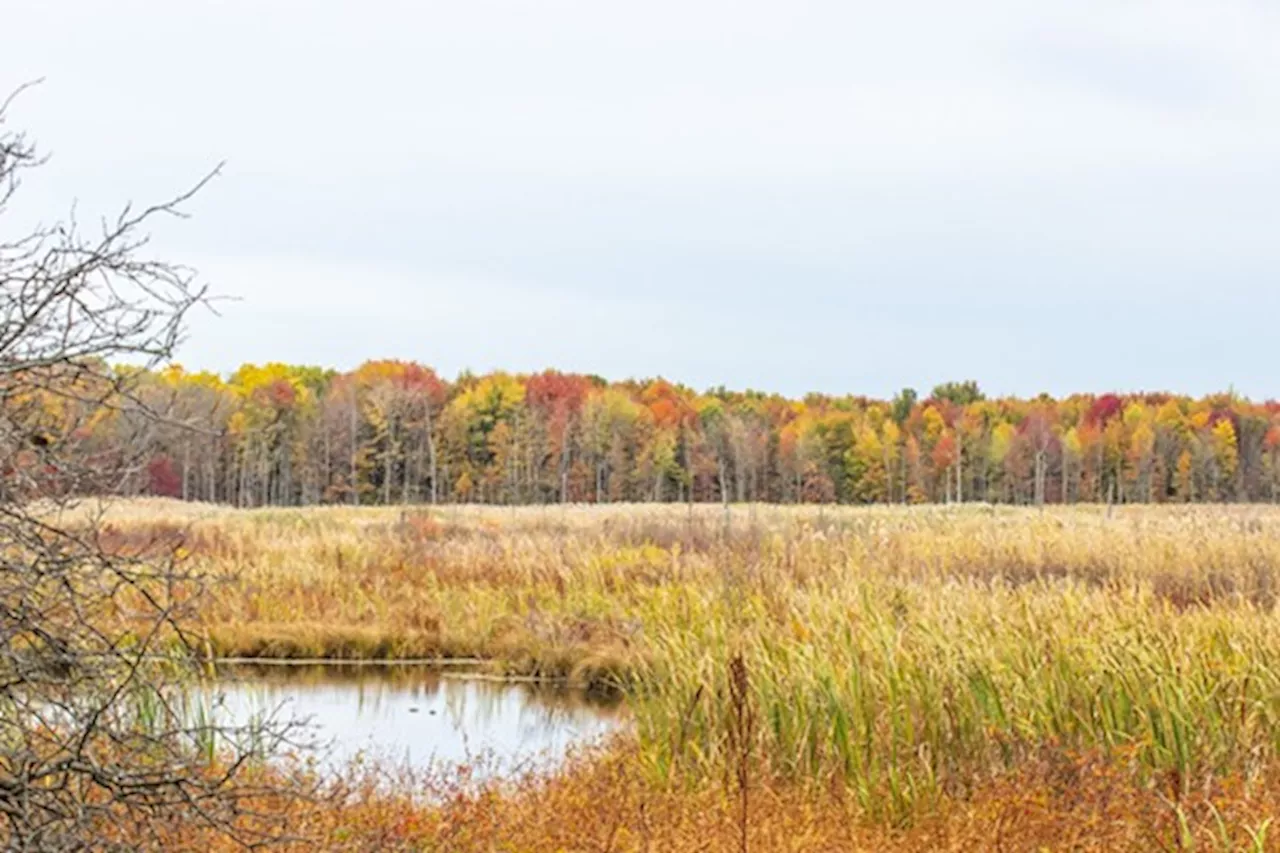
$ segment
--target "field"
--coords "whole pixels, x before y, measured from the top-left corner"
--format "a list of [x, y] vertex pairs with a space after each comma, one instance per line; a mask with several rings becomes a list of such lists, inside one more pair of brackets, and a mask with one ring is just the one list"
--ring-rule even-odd
[[213, 655], [303, 658], [481, 658], [498, 672], [569, 679], [627, 694], [635, 732], [578, 760], [556, 779], [526, 781], [428, 806], [372, 789], [313, 821], [333, 846], [466, 850], [925, 849], [1278, 849], [1268, 818], [1280, 807], [1280, 639], [1275, 612], [1280, 574], [1280, 509], [1260, 506], [1014, 509], [978, 505], [907, 508], [617, 506], [521, 508], [235, 510], [165, 501], [138, 501], [113, 509], [107, 533], [123, 549], [181, 534], [190, 557], [222, 579], [204, 610], [202, 629]]

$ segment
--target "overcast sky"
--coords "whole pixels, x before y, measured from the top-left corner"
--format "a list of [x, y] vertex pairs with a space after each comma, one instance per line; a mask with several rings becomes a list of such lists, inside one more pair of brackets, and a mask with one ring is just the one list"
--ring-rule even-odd
[[888, 395], [898, 388], [973, 377], [992, 393], [1167, 389], [1197, 394], [1234, 387], [1256, 398], [1279, 396], [1280, 244], [1280, 10], [1264, 2], [973, 0], [969, 2], [531, 2], [68, 2], [7, 3], [0, 89], [44, 77], [12, 110], [11, 123], [29, 129], [53, 156], [1, 229], [78, 204], [88, 213], [175, 193], [222, 159], [225, 173], [190, 206], [193, 218], [157, 232], [156, 250], [199, 268], [218, 293], [240, 298], [196, 319], [180, 359], [189, 367], [228, 371], [244, 361], [282, 360], [348, 368], [372, 356], [420, 360], [451, 376], [461, 369], [574, 369], [616, 378], [661, 374], [691, 385]]

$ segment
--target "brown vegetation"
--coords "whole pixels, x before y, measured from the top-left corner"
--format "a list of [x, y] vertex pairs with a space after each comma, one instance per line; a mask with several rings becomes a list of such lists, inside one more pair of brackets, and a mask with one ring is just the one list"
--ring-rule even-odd
[[[287, 804], [290, 827], [306, 838], [283, 850], [387, 851], [436, 850], [460, 853], [581, 851], [621, 853], [741, 850], [811, 853], [818, 851], [991, 851], [1007, 853], [1018, 851], [1256, 851], [1280, 849], [1280, 836], [1268, 829], [1280, 805], [1275, 769], [1250, 781], [1230, 777], [1179, 801], [1158, 788], [1135, 787], [1122, 763], [1046, 750], [1040, 759], [978, 788], [968, 797], [947, 799], [908, 826], [894, 827], [868, 821], [855, 802], [835, 789], [765, 779], [754, 781], [745, 823], [737, 790], [712, 783], [695, 789], [656, 787], [635, 771], [640, 757], [623, 741], [602, 754], [582, 755], [561, 775], [463, 793], [455, 780], [402, 780], [390, 790], [382, 777], [357, 771], [319, 802]], [[193, 844], [191, 833], [175, 833], [174, 843]]]
[[425, 803], [423, 790], [354, 787], [342, 804], [298, 821], [335, 849], [560, 850], [739, 850], [745, 811], [751, 850], [1268, 849], [1267, 820], [1274, 810], [1280, 704], [1280, 636], [1273, 630], [1276, 574], [1280, 566], [1280, 511], [1269, 507], [995, 509], [710, 507], [391, 510], [340, 508], [251, 512], [146, 501], [117, 509], [109, 522], [121, 545], [162, 530], [185, 529], [192, 560], [225, 580], [201, 620], [214, 653], [314, 657], [480, 657], [501, 672], [568, 676], [621, 686], [632, 711], [634, 732], [554, 778], [465, 794], [443, 782], [444, 797]]

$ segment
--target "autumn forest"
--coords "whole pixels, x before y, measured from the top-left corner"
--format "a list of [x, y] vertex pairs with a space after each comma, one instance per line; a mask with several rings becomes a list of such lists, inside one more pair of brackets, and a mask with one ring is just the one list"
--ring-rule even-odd
[[174, 367], [143, 376], [136, 403], [169, 414], [161, 425], [133, 418], [128, 406], [88, 421], [67, 398], [42, 407], [43, 430], [90, 452], [105, 452], [122, 442], [150, 447], [150, 463], [127, 484], [130, 492], [253, 507], [267, 505], [453, 503], [529, 504], [618, 502], [935, 503], [978, 501], [1021, 504], [1275, 501], [1280, 481], [1280, 402], [1255, 403], [1228, 393], [1197, 399], [1165, 393], [988, 399], [975, 381], [947, 383], [921, 395], [908, 388], [890, 400], [813, 394], [799, 400], [766, 393], [713, 389], [702, 394], [665, 380], [608, 382], [597, 377], [562, 373], [463, 375], [451, 382], [416, 362], [370, 361], [348, 373], [282, 364], [245, 365], [228, 377]]

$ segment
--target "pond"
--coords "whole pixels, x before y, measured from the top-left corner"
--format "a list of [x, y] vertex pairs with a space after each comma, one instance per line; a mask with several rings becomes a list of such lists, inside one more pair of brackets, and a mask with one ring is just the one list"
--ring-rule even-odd
[[571, 747], [589, 744], [626, 724], [621, 700], [558, 686], [484, 679], [473, 673], [441, 670], [423, 666], [327, 665], [239, 665], [218, 667], [218, 679], [205, 688], [205, 699], [219, 723], [245, 725], [272, 713], [308, 723], [293, 740], [303, 741], [323, 771], [341, 768], [357, 757], [372, 760], [392, 769], [406, 768], [415, 771], [447, 771], [451, 766], [470, 765], [475, 779], [553, 771]]

